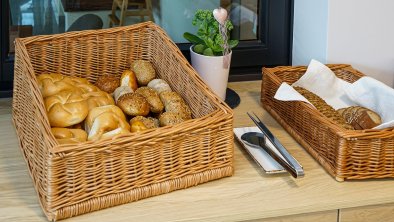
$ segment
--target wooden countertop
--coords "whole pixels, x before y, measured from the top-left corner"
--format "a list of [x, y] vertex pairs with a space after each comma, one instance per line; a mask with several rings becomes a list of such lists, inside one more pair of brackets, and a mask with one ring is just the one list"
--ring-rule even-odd
[[[245, 113], [249, 110], [254, 111], [262, 116], [264, 122], [296, 159], [303, 165], [305, 172], [305, 177], [300, 179], [293, 179], [289, 174], [269, 175], [264, 173], [235, 141], [235, 172], [234, 176], [210, 182], [186, 189], [91, 213], [67, 219], [68, 222], [86, 221], [238, 221], [324, 211], [369, 205], [394, 203], [394, 181], [389, 179], [337, 182], [294, 140], [283, 129], [260, 105], [260, 91], [261, 81], [241, 82], [229, 83], [229, 87], [235, 90], [241, 96], [241, 105], [234, 109], [234, 127], [253, 126], [252, 122]], [[11, 121], [11, 99], [0, 99], [0, 221], [48, 221], [42, 211], [25, 163], [19, 149], [15, 131]]]

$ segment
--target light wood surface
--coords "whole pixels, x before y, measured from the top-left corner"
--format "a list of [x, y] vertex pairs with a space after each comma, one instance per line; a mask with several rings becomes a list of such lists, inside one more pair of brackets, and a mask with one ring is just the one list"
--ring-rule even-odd
[[384, 205], [378, 205], [346, 209], [340, 210], [340, 218], [339, 222], [394, 222], [394, 204], [388, 204]]
[[[255, 220], [265, 218], [280, 217], [284, 218], [290, 215], [301, 214], [290, 218], [296, 218], [302, 214], [335, 211], [338, 209], [355, 208], [362, 206], [394, 203], [394, 181], [390, 179], [337, 182], [307, 153], [306, 153], [260, 105], [260, 91], [261, 81], [229, 83], [229, 87], [238, 92], [241, 98], [241, 105], [235, 109], [234, 122], [235, 127], [248, 126], [253, 126], [252, 122], [245, 113], [251, 110], [261, 115], [264, 122], [290, 152], [303, 166], [305, 170], [305, 177], [300, 179], [293, 179], [289, 174], [271, 175], [266, 175], [235, 141], [235, 172], [234, 176], [207, 183], [194, 187], [166, 194], [68, 219], [67, 222], [88, 221], [240, 221]], [[0, 99], [0, 221], [47, 221], [42, 212], [31, 180], [19, 149], [17, 140], [11, 120], [11, 99]]]
[[330, 210], [332, 211], [318, 212], [314, 213], [310, 213], [294, 215], [280, 217], [261, 219], [253, 220], [249, 220], [246, 222], [337, 222], [338, 218], [338, 210]]

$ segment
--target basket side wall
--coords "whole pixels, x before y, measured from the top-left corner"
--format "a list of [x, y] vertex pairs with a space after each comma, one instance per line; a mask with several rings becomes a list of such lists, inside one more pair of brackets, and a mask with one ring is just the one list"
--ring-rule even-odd
[[[43, 109], [43, 102], [36, 84], [35, 76], [44, 73], [59, 73], [87, 78], [93, 84], [99, 76], [106, 74], [120, 76], [124, 70], [130, 68], [131, 63], [138, 58], [151, 61], [160, 77], [166, 80], [174, 90], [181, 94], [191, 108], [194, 119], [172, 127], [164, 127], [157, 130], [152, 130], [140, 135], [125, 135], [112, 140], [106, 140], [101, 142], [81, 144], [73, 148], [59, 147], [55, 144], [41, 144], [39, 148], [45, 151], [46, 155], [33, 160], [47, 163], [41, 170], [48, 173], [42, 182], [35, 185], [43, 188], [42, 195], [47, 198], [40, 201], [47, 207], [43, 209], [49, 219], [61, 219], [172, 191], [227, 176], [231, 176], [233, 172], [233, 112], [225, 105], [205, 86], [178, 49], [158, 26], [146, 24], [98, 31], [87, 31], [26, 39], [24, 43], [27, 49], [28, 61], [32, 66], [31, 79], [34, 84], [29, 87], [38, 92], [33, 103], [39, 115], [46, 115]], [[50, 130], [41, 133], [50, 138]], [[43, 124], [50, 129], [48, 123], [44, 117]], [[31, 149], [37, 149], [38, 144], [34, 144]], [[65, 150], [61, 152], [56, 152], [57, 148]]]
[[[306, 67], [278, 67], [280, 68], [264, 69], [262, 88], [261, 101], [265, 109], [270, 112], [273, 116], [317, 161], [321, 163], [326, 170], [339, 181], [346, 179], [358, 179], [394, 177], [394, 153], [393, 148], [394, 134], [393, 129], [389, 129], [380, 131], [363, 132], [359, 131], [345, 131], [334, 124], [324, 117], [316, 110], [301, 102], [285, 102], [274, 99], [274, 95], [282, 82], [286, 82], [291, 84], [298, 80], [306, 71]], [[337, 76], [349, 82], [354, 82], [364, 75], [348, 65], [328, 65]]]

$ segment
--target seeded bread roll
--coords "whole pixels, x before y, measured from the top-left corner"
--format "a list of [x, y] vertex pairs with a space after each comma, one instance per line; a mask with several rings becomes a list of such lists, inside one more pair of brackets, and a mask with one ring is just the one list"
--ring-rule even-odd
[[185, 102], [181, 101], [169, 101], [165, 107], [166, 112], [172, 112], [177, 113], [185, 120], [191, 119], [191, 111], [189, 107]]
[[354, 128], [346, 122], [344, 118], [337, 112], [336, 112], [334, 108], [329, 105], [322, 99], [318, 96], [311, 92], [301, 87], [294, 87], [294, 89], [302, 95], [317, 108], [317, 110], [321, 113], [326, 117], [334, 122], [338, 125], [345, 129], [350, 130], [354, 130]]
[[345, 119], [347, 123], [351, 125], [357, 130], [370, 129], [375, 127], [381, 124], [383, 122], [382, 121], [379, 115], [373, 111], [364, 107], [358, 106], [353, 106], [345, 108], [344, 108], [337, 110]]
[[154, 113], [160, 113], [163, 111], [164, 107], [164, 106], [158, 94], [152, 89], [148, 87], [140, 87], [134, 92], [141, 95], [146, 99], [149, 104], [150, 108], [150, 111]]
[[191, 119], [191, 112], [190, 108], [183, 99], [178, 93], [174, 92], [165, 91], [160, 94], [160, 97], [164, 104], [166, 112], [177, 113], [185, 120]]
[[130, 121], [130, 123], [133, 123], [135, 121], [139, 121], [143, 122], [146, 126], [146, 127], [150, 129], [153, 128], [158, 128], [159, 126], [159, 120], [155, 118], [151, 117], [135, 116], [137, 117], [132, 118]]
[[182, 101], [183, 101], [183, 98], [176, 92], [170, 91], [166, 91], [159, 94], [160, 98], [164, 105], [165, 107], [169, 102]]
[[134, 91], [133, 89], [128, 86], [121, 86], [117, 88], [116, 88], [114, 92], [113, 91], [113, 96], [115, 100], [115, 103], [117, 103], [119, 98], [124, 94], [129, 93], [133, 93]]
[[111, 75], [103, 75], [105, 76], [100, 76], [97, 80], [95, 84], [98, 88], [110, 94], [111, 94], [114, 92], [116, 88], [120, 86], [120, 83], [119, 78], [116, 77]]
[[179, 113], [169, 112], [165, 112], [160, 115], [159, 120], [160, 126], [170, 126], [178, 124], [184, 121], [184, 120]]
[[131, 66], [131, 70], [135, 73], [137, 79], [138, 85], [142, 86], [146, 86], [150, 81], [156, 78], [156, 74], [155, 70], [150, 62], [146, 60], [137, 60], [133, 62]]
[[136, 93], [128, 93], [119, 97], [117, 104], [126, 114], [133, 116], [144, 116], [148, 115], [149, 111], [150, 111], [149, 104], [145, 98], [141, 95]]
[[154, 79], [150, 81], [147, 86], [153, 89], [159, 94], [166, 91], [172, 91], [170, 86], [169, 85], [165, 80], [161, 79]]

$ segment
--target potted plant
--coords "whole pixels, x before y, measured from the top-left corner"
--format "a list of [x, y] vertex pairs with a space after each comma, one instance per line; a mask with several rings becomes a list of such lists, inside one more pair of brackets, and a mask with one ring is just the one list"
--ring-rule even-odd
[[222, 8], [212, 10], [197, 10], [192, 21], [192, 25], [198, 28], [196, 35], [186, 32], [183, 34], [184, 38], [193, 44], [190, 48], [191, 60], [192, 65], [208, 86], [223, 100], [225, 100], [226, 91], [230, 64], [232, 52], [231, 49], [238, 45], [238, 40], [231, 40], [226, 37], [230, 34], [229, 33], [233, 28], [231, 21], [227, 19], [227, 11]]

